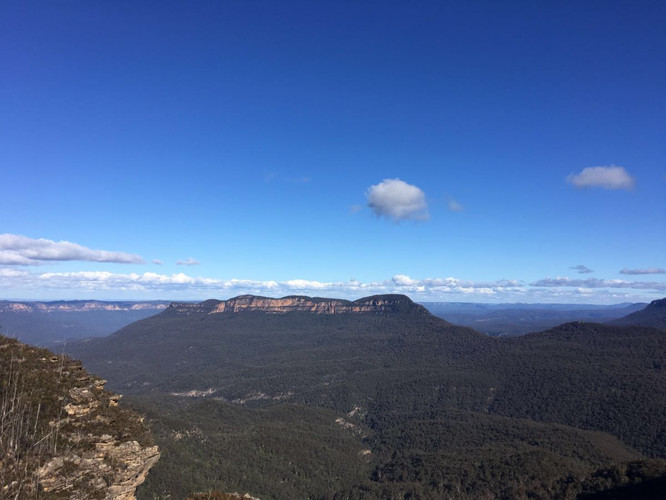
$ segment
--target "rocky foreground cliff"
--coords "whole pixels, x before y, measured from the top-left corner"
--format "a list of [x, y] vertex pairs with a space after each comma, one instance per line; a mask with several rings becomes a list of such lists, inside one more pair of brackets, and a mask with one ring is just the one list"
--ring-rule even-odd
[[290, 312], [309, 312], [319, 314], [374, 313], [394, 313], [429, 314], [425, 308], [415, 303], [406, 296], [397, 294], [386, 294], [367, 297], [352, 301], [336, 299], [301, 296], [289, 296], [281, 298], [272, 298], [250, 295], [244, 295], [226, 300], [208, 300], [197, 304], [187, 303], [172, 303], [167, 309], [166, 313], [179, 314], [205, 314], [236, 313], [248, 311], [254, 311], [275, 314], [282, 314]]
[[0, 336], [0, 499], [31, 499], [35, 498], [133, 500], [136, 487], [143, 482], [149, 470], [159, 459], [159, 452], [140, 416], [118, 406], [119, 396], [103, 389], [105, 381], [87, 373], [79, 362], [64, 356], [58, 356], [47, 350], [26, 345], [15, 340]]

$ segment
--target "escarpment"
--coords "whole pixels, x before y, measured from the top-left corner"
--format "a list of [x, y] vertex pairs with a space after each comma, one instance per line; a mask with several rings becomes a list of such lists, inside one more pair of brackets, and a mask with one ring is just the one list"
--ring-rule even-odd
[[132, 500], [137, 486], [144, 481], [149, 470], [159, 459], [160, 454], [140, 416], [118, 406], [119, 396], [103, 389], [105, 381], [86, 372], [80, 362], [0, 336], [0, 498], [101, 499]]
[[424, 307], [414, 303], [407, 296], [394, 294], [367, 297], [353, 301], [335, 299], [301, 296], [289, 296], [281, 298], [272, 298], [250, 295], [244, 295], [222, 301], [216, 300], [208, 300], [197, 304], [185, 303], [172, 303], [165, 312], [173, 314], [202, 314], [237, 313], [247, 311], [255, 311], [274, 314], [281, 314], [291, 312], [310, 312], [318, 314], [375, 313], [396, 313], [429, 314]]

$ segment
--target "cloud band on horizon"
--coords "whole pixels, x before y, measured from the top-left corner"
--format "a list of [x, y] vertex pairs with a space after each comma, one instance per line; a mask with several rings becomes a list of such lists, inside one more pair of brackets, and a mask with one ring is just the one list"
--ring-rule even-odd
[[410, 295], [419, 300], [432, 300], [437, 298], [464, 297], [468, 300], [475, 298], [486, 300], [491, 298], [509, 300], [542, 300], [551, 301], [562, 297], [568, 299], [578, 296], [589, 296], [589, 290], [604, 289], [640, 290], [646, 292], [663, 294], [666, 290], [666, 283], [618, 280], [555, 278], [547, 278], [530, 283], [518, 280], [472, 281], [452, 277], [416, 279], [398, 274], [387, 280], [364, 282], [356, 280], [326, 282], [313, 280], [295, 279], [280, 281], [268, 280], [221, 279], [190, 276], [182, 273], [168, 275], [149, 272], [120, 274], [103, 271], [88, 271], [53, 273], [39, 273], [13, 268], [0, 268], [0, 287], [27, 290], [53, 290], [90, 293], [108, 292], [122, 294], [134, 293], [141, 294], [165, 294], [174, 299], [185, 295], [210, 297], [231, 296], [249, 293], [262, 295], [281, 296], [296, 294], [326, 295], [338, 298], [351, 298], [377, 294], [396, 293]]
[[660, 274], [666, 274], [666, 269], [660, 268], [631, 269], [626, 268], [619, 270], [620, 274], [631, 275], [639, 275]]

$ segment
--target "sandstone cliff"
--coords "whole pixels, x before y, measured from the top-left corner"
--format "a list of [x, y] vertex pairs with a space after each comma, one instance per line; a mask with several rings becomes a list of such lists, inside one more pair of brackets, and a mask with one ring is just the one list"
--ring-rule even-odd
[[280, 314], [299, 311], [320, 314], [369, 313], [395, 313], [428, 314], [426, 309], [412, 301], [405, 295], [390, 294], [392, 295], [377, 295], [352, 301], [324, 298], [313, 298], [305, 296], [289, 296], [281, 298], [272, 298], [249, 295], [243, 295], [223, 301], [215, 300], [208, 300], [197, 304], [185, 303], [172, 303], [167, 309], [167, 313], [180, 314], [202, 314], [236, 313], [244, 311], [257, 311], [274, 314]]
[[118, 406], [119, 396], [103, 389], [105, 381], [86, 373], [80, 362], [0, 336], [0, 498], [15, 499], [51, 498], [56, 499], [104, 499], [133, 500], [136, 487], [143, 482], [151, 466], [157, 462], [159, 453], [141, 417]]

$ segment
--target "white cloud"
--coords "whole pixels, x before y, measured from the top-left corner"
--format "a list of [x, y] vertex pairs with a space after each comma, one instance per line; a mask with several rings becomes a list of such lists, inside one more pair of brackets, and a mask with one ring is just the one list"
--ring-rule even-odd
[[461, 204], [454, 200], [450, 200], [447, 205], [449, 210], [452, 211], [461, 211], [463, 210], [463, 206]]
[[200, 263], [199, 261], [191, 257], [190, 257], [185, 260], [180, 260], [176, 262], [176, 265], [183, 265], [188, 266], [199, 265]]
[[573, 287], [596, 288], [622, 288], [648, 290], [661, 291], [666, 291], [666, 282], [656, 282], [630, 281], [615, 279], [599, 279], [595, 278], [581, 279], [573, 279], [566, 277], [558, 277], [554, 278], [546, 278], [529, 284], [530, 286], [541, 287]]
[[283, 282], [283, 283], [291, 289], [298, 290], [324, 290], [330, 287], [332, 285], [329, 283], [315, 281], [299, 279], [294, 279]]
[[426, 220], [429, 218], [428, 209], [424, 193], [420, 188], [409, 184], [399, 179], [386, 179], [378, 184], [370, 186], [366, 193], [368, 201], [368, 205], [378, 217], [385, 217], [396, 222], [403, 220]]
[[413, 278], [403, 275], [396, 275], [391, 279], [391, 283], [397, 288], [414, 292], [422, 291], [435, 292], [490, 293], [512, 289], [522, 288], [525, 284], [519, 280], [473, 281], [461, 280], [453, 277], [439, 278], [411, 279]]
[[413, 286], [418, 284], [418, 281], [413, 279], [408, 276], [404, 275], [395, 275], [392, 279], [393, 283], [399, 286]]
[[32, 274], [27, 271], [19, 270], [7, 268], [0, 268], [0, 278], [16, 278], [27, 277]]
[[659, 274], [666, 274], [666, 269], [660, 268], [656, 268], [634, 269], [629, 269], [625, 268], [620, 271], [620, 274], [631, 275], [636, 275]]
[[265, 280], [223, 279], [190, 276], [184, 273], [162, 274], [152, 272], [123, 274], [104, 271], [55, 272], [41, 273], [11, 268], [0, 268], [0, 289], [14, 297], [45, 298], [49, 299], [70, 297], [117, 299], [160, 298], [174, 300], [191, 300], [213, 298], [225, 298], [245, 294], [265, 295], [275, 297], [290, 295], [304, 295], [354, 299], [370, 295], [392, 293], [406, 294], [416, 301], [521, 302], [578, 302], [582, 300], [607, 303], [627, 301], [649, 301], [663, 296], [666, 291], [666, 283], [616, 280], [555, 278], [547, 278], [529, 284], [520, 280], [471, 281], [453, 277], [416, 279], [402, 273], [381, 281], [324, 281], [293, 279], [283, 281]]
[[344, 297], [388, 293], [422, 294], [427, 293], [459, 293], [463, 294], [478, 293], [486, 294], [523, 286], [522, 282], [513, 280], [503, 280], [491, 282], [475, 282], [460, 280], [456, 278], [428, 278], [419, 280], [403, 275], [397, 275], [388, 280], [363, 283], [354, 279], [347, 281], [326, 282], [301, 279], [293, 279], [284, 281], [231, 279], [227, 280], [189, 276], [183, 273], [179, 273], [168, 275], [149, 272], [123, 274], [104, 271], [96, 271], [32, 273], [27, 271], [0, 268], [0, 285], [7, 288], [18, 287], [34, 287], [56, 289], [116, 290], [120, 292], [129, 290], [140, 291], [194, 292], [205, 291], [207, 295], [217, 292], [227, 295], [231, 293], [270, 293], [274, 295], [286, 295], [295, 293], [316, 294], [324, 292], [333, 297]]
[[43, 238], [35, 239], [20, 235], [10, 234], [0, 234], [0, 265], [38, 265], [47, 261], [80, 261], [126, 263], [143, 263], [144, 261], [139, 255], [119, 252], [91, 249], [78, 244], [66, 241], [57, 242]]
[[575, 270], [580, 274], [584, 274], [591, 273], [594, 271], [586, 267], [585, 265], [579, 265], [571, 267], [571, 269]]
[[158, 259], [153, 259], [152, 262], [157, 265], [162, 265], [163, 263], [164, 262]]
[[579, 174], [571, 174], [567, 177], [567, 181], [578, 188], [598, 187], [615, 190], [620, 189], [629, 190], [633, 189], [635, 185], [635, 181], [626, 171], [622, 166], [597, 166], [584, 168]]
[[124, 274], [119, 274], [102, 271], [85, 271], [83, 272], [51, 273], [45, 273], [38, 275], [33, 275], [39, 285], [50, 288], [70, 288], [74, 289], [81, 288], [95, 290], [118, 290], [122, 291], [131, 290], [144, 291], [164, 289], [177, 289], [185, 287], [198, 288], [216, 288], [221, 281], [215, 279], [191, 277], [183, 273], [178, 273], [170, 275], [165, 275], [148, 272], [141, 274], [136, 273]]

